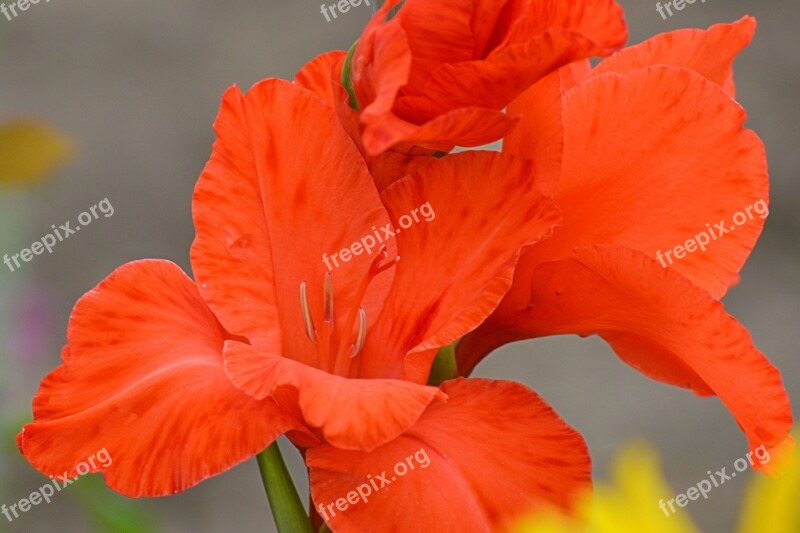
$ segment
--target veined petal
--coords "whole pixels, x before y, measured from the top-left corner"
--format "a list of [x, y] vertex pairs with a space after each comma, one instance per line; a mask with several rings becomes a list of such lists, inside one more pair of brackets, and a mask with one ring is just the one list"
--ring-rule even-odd
[[[103, 473], [110, 487], [130, 497], [171, 495], [187, 489], [256, 455], [284, 432], [302, 427], [278, 409], [272, 400], [257, 401], [236, 389], [225, 374], [221, 354], [226, 334], [199, 295], [194, 283], [174, 264], [164, 261], [146, 260], [124, 265], [77, 302], [68, 327], [68, 345], [63, 354], [63, 365], [45, 378], [34, 402], [34, 422], [25, 427], [17, 440], [21, 451], [34, 467], [48, 475], [74, 477], [81, 462]], [[88, 464], [100, 450], [106, 450], [111, 459], [108, 465]]]
[[[570, 509], [576, 496], [591, 487], [591, 468], [587, 448], [581, 436], [569, 426], [536, 394], [523, 386], [512, 382], [471, 379], [460, 379], [443, 383], [442, 390], [450, 397], [447, 403], [432, 403], [416, 424], [400, 437], [371, 452], [352, 452], [325, 445], [310, 449], [306, 456], [314, 505], [336, 532], [359, 532], [371, 529], [387, 531], [497, 531], [509, 526], [521, 515], [548, 504]], [[342, 512], [335, 504], [345, 498]], [[358, 493], [359, 489], [366, 495], [362, 500]]]
[[485, 145], [507, 134], [518, 121], [497, 110], [474, 107], [463, 107], [440, 115], [421, 126], [417, 126], [400, 119], [392, 114], [385, 114], [373, 117], [361, 116], [365, 124], [363, 138], [364, 144], [369, 154], [375, 155], [399, 143], [415, 144], [433, 150], [448, 152], [456, 145], [470, 147]]
[[622, 7], [615, 0], [574, 0], [570, 2], [554, 2], [550, 0], [528, 0], [516, 3], [523, 5], [527, 12], [527, 16], [510, 21], [511, 26], [508, 39], [509, 43], [525, 42], [533, 34], [540, 34], [550, 29], [555, 29], [565, 33], [570, 32], [584, 37], [594, 44], [589, 54], [603, 56], [624, 45], [627, 39], [627, 28]]
[[241, 389], [259, 400], [273, 394], [282, 405], [292, 410], [297, 405], [304, 419], [311, 427], [320, 429], [326, 441], [341, 449], [371, 450], [396, 437], [414, 423], [435, 397], [445, 398], [436, 388], [414, 384], [406, 381], [389, 379], [350, 379], [330, 374], [280, 356], [258, 351], [252, 347], [238, 342], [228, 341], [224, 350], [225, 368], [232, 381]]
[[628, 74], [640, 69], [656, 65], [664, 65], [687, 68], [695, 71], [722, 87], [729, 95], [734, 96], [732, 64], [737, 54], [751, 41], [756, 25], [755, 19], [748, 16], [732, 24], [717, 24], [707, 30], [683, 29], [658, 35], [642, 43], [624, 48], [600, 62], [592, 71], [587, 60], [574, 62], [558, 70], [535, 84], [508, 107], [508, 115], [521, 118], [519, 125], [504, 138], [503, 152], [530, 158], [535, 161], [540, 176], [550, 176], [557, 180], [557, 173], [550, 169], [560, 169], [563, 146], [563, 118], [561, 97], [572, 87], [590, 77], [610, 72]]
[[[377, 155], [381, 151], [401, 141], [401, 136], [409, 131], [414, 125], [394, 116], [391, 112], [398, 93], [407, 82], [411, 69], [411, 56], [406, 33], [396, 20], [387, 23], [371, 40], [365, 35], [366, 42], [360, 43], [353, 59], [353, 88], [362, 111], [360, 118], [367, 131], [373, 130], [372, 137], [363, 139], [369, 155]], [[389, 127], [377, 130], [372, 126], [376, 122]]]
[[[393, 276], [392, 269], [378, 275], [369, 286], [362, 302], [353, 301], [375, 255], [354, 253], [347, 264], [332, 257], [372, 233], [371, 226], [381, 227], [390, 222], [362, 157], [337, 120], [335, 111], [312, 93], [291, 83], [273, 79], [260, 82], [245, 97], [235, 86], [226, 93], [215, 127], [218, 136], [211, 158], [198, 183], [194, 199], [194, 216], [197, 234], [192, 250], [192, 262], [202, 294], [228, 331], [247, 338], [255, 347], [273, 354], [280, 354], [319, 368], [331, 367], [333, 362], [320, 360], [316, 349], [307, 337], [298, 287], [305, 281], [311, 317], [318, 328], [323, 322], [324, 273], [333, 270], [334, 300], [338, 309], [347, 310], [359, 305], [365, 308], [369, 321], [377, 317]], [[334, 336], [350, 337], [346, 324], [347, 311], [335, 314]], [[389, 242], [389, 255], [394, 254], [394, 243]]]
[[334, 94], [333, 89], [333, 83], [336, 77], [335, 71], [340, 62], [346, 57], [346, 51], [332, 51], [317, 56], [304, 66], [298, 73], [295, 78], [295, 83], [304, 88], [314, 93], [326, 102], [330, 107], [335, 107], [337, 103], [337, 98]]
[[443, 65], [429, 76], [425, 88], [424, 97], [408, 98], [399, 97], [397, 109], [401, 115], [410, 115], [412, 111], [424, 115], [426, 108], [446, 111], [479, 103], [482, 107], [499, 110], [521, 94], [524, 90], [554, 70], [574, 60], [589, 56], [594, 44], [584, 37], [567, 32], [550, 30], [530, 42], [511, 46], [496, 53], [486, 60]]
[[411, 220], [413, 224], [396, 225], [399, 261], [393, 286], [377, 326], [368, 336], [360, 375], [366, 377], [397, 376], [402, 359], [387, 359], [386, 353], [402, 355], [412, 352], [424, 355], [406, 361], [405, 378], [425, 382], [430, 366], [430, 350], [452, 343], [477, 326], [493, 311], [508, 289], [521, 248], [546, 236], [559, 219], [558, 211], [553, 203], [538, 192], [530, 162], [493, 152], [469, 152], [446, 157], [395, 183], [383, 191], [382, 198], [393, 220], [400, 222]]
[[[532, 84], [555, 69], [571, 62], [594, 55], [604, 56], [625, 43], [627, 32], [621, 7], [612, 0], [576, 0], [571, 2], [533, 1], [493, 2], [491, 11], [479, 2], [457, 1], [462, 18], [492, 15], [497, 17], [494, 33], [488, 43], [490, 49], [464, 55], [473, 40], [479, 49], [484, 38], [480, 36], [453, 37], [457, 31], [447, 31], [447, 47], [458, 45], [459, 53], [432, 54], [438, 58], [431, 62], [420, 58], [427, 51], [442, 47], [431, 42], [438, 39], [435, 33], [422, 26], [423, 15], [415, 16], [413, 9], [417, 5], [417, 11], [428, 11], [428, 23], [434, 27], [441, 26], [439, 16], [447, 18], [441, 3], [433, 4], [420, 0], [405, 3], [398, 16], [408, 34], [414, 62], [409, 83], [401, 92], [405, 95], [419, 96], [418, 105], [411, 107], [399, 100], [396, 110], [400, 116], [429, 120], [441, 113], [461, 107], [479, 107], [500, 110]], [[467, 20], [460, 23], [461, 27], [469, 27]], [[433, 8], [437, 14], [431, 16]]]
[[599, 335], [607, 341], [624, 361], [653, 379], [690, 389], [701, 396], [716, 395], [730, 411], [748, 438], [751, 449], [764, 445], [771, 449], [779, 448], [791, 430], [792, 418], [790, 404], [779, 372], [754, 345], [748, 331], [725, 311], [722, 304], [673, 269], [665, 269], [656, 261], [639, 252], [611, 247], [580, 248], [571, 258], [540, 265], [533, 272], [529, 306], [513, 319], [518, 339], [559, 334]]
[[[639, 250], [651, 256], [695, 243], [692, 251], [670, 261], [662, 260], [663, 266], [671, 266], [718, 298], [738, 280], [738, 273], [753, 248], [765, 221], [768, 198], [768, 177], [764, 145], [752, 131], [744, 128], [745, 112], [716, 85], [691, 70], [658, 66], [638, 70], [628, 75], [606, 74], [593, 77], [564, 95], [565, 147], [562, 172], [554, 197], [565, 219], [551, 238], [530, 250], [520, 262], [520, 290], [526, 292], [533, 264], [568, 257], [574, 247], [604, 244]], [[725, 233], [713, 228], [721, 223]]]
[[407, 83], [411, 68], [411, 51], [409, 47], [407, 35], [396, 19], [386, 22], [389, 12], [403, 0], [387, 0], [369, 22], [363, 32], [353, 56], [352, 81], [354, 90], [361, 108], [366, 108], [376, 100], [380, 100], [375, 109], [390, 109], [399, 89]]
[[503, 140], [503, 153], [528, 158], [535, 162], [538, 182], [543, 190], [552, 195], [555, 190], [560, 175], [564, 141], [561, 71], [559, 70], [549, 75], [535, 84], [508, 106], [508, 115], [519, 119], [520, 123]]
[[[513, 123], [502, 118], [501, 110], [539, 79], [558, 67], [592, 55], [605, 55], [625, 43], [627, 32], [621, 8], [614, 0], [582, 0], [560, 3], [547, 0], [508, 0], [497, 2], [478, 0], [449, 0], [433, 3], [426, 0], [406, 0], [392, 20], [385, 22], [386, 16], [400, 1], [396, 0], [385, 4], [365, 30], [354, 57], [353, 78], [356, 95], [363, 109], [364, 143], [368, 154], [374, 156], [400, 143], [415, 143], [429, 149], [447, 151], [453, 146], [475, 146], [496, 140], [504, 135]], [[468, 123], [478, 110], [488, 117], [483, 123]], [[500, 116], [489, 117], [491, 111]]]
[[756, 27], [756, 20], [752, 17], [746, 16], [733, 24], [716, 24], [707, 30], [693, 29], [682, 29], [658, 35], [639, 44], [625, 48], [599, 63], [592, 73], [596, 75], [610, 72], [629, 73], [638, 69], [656, 65], [663, 65], [687, 68], [695, 71], [722, 87], [731, 97], [735, 97], [735, 88], [733, 78], [733, 63], [736, 57], [752, 40]]
[[432, 155], [434, 151], [411, 145], [398, 145], [375, 156], [369, 154], [364, 145], [358, 111], [350, 107], [348, 94], [340, 82], [342, 67], [345, 57], [343, 52], [333, 52], [319, 56], [305, 65], [294, 81], [299, 85], [314, 92], [336, 110], [342, 125], [358, 147], [368, 166], [373, 179], [379, 190], [383, 190], [388, 185], [436, 159]]

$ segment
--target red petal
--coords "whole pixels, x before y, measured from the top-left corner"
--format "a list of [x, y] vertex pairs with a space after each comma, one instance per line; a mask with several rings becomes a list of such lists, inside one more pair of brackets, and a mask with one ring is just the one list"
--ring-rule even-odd
[[693, 29], [683, 29], [658, 35], [637, 45], [625, 48], [600, 63], [593, 73], [600, 74], [609, 72], [628, 73], [641, 68], [656, 65], [665, 65], [692, 69], [723, 88], [731, 97], [735, 96], [732, 65], [738, 53], [748, 45], [752, 39], [756, 28], [756, 20], [752, 17], [746, 16], [732, 24], [717, 24], [707, 30]]
[[433, 151], [410, 145], [398, 145], [375, 156], [370, 156], [362, 143], [362, 133], [358, 112], [350, 107], [348, 94], [339, 81], [345, 54], [338, 52], [331, 52], [314, 59], [303, 68], [295, 80], [297, 84], [314, 92], [336, 110], [343, 126], [359, 149], [379, 190], [383, 190], [386, 186], [434, 160]]
[[[453, 1], [450, 10], [446, 2], [406, 1], [398, 16], [407, 34], [413, 58], [413, 65], [408, 86], [403, 88], [402, 94], [424, 98], [415, 111], [399, 102], [396, 110], [400, 116], [408, 118], [413, 115], [418, 124], [444, 112], [466, 106], [501, 109], [533, 83], [558, 67], [592, 55], [606, 55], [625, 43], [627, 32], [621, 7], [612, 0], [580, 0], [569, 2], [540, 1], [492, 3], [493, 10], [479, 9], [480, 16], [499, 16], [492, 38], [491, 49], [470, 54], [469, 16], [477, 17], [475, 2]], [[442, 19], [458, 19], [461, 32], [440, 23]], [[458, 52], [451, 52], [450, 47], [458, 48]], [[447, 36], [442, 39], [437, 30]]]
[[533, 274], [529, 308], [518, 314], [515, 325], [520, 336], [529, 337], [573, 333], [583, 335], [597, 334], [609, 342], [621, 358], [653, 379], [688, 388], [701, 395], [716, 394], [729, 409], [748, 438], [751, 448], [761, 446], [778, 447], [792, 428], [791, 408], [779, 373], [755, 347], [747, 330], [725, 312], [721, 303], [672, 269], [665, 269], [654, 260], [636, 251], [602, 247], [597, 249], [583, 249], [573, 258], [540, 265]]
[[[197, 236], [192, 249], [192, 262], [202, 294], [228, 331], [246, 337], [256, 348], [322, 368], [332, 367], [333, 362], [316, 358], [316, 349], [306, 336], [298, 290], [303, 281], [307, 282], [310, 310], [317, 328], [323, 324], [323, 274], [334, 268], [334, 300], [340, 312], [336, 314], [335, 335], [351, 335], [345, 323], [349, 308], [363, 306], [371, 320], [377, 317], [392, 279], [393, 271], [382, 273], [370, 284], [363, 302], [354, 302], [357, 291], [375, 256], [361, 253], [345, 264], [329, 258], [362, 239], [372, 226], [380, 227], [390, 222], [362, 158], [339, 123], [334, 110], [305, 89], [281, 80], [268, 80], [255, 85], [245, 98], [236, 87], [227, 92], [215, 126], [218, 137], [212, 156], [199, 181], [194, 197], [194, 214]], [[389, 253], [394, 254], [394, 243], [389, 242]]]
[[468, 0], [440, 0], [434, 3], [427, 0], [406, 0], [393, 20], [405, 30], [413, 60], [413, 67], [404, 91], [419, 92], [427, 83], [431, 72], [444, 63], [453, 63], [466, 62], [474, 59], [475, 40], [472, 34], [472, 21], [475, 2]]
[[[521, 261], [521, 276], [529, 276], [534, 264], [569, 256], [574, 246], [606, 244], [639, 250], [652, 256], [695, 241], [694, 251], [663, 265], [673, 267], [718, 298], [738, 279], [738, 273], [754, 246], [764, 224], [768, 197], [768, 178], [764, 146], [752, 131], [742, 128], [746, 113], [717, 86], [692, 71], [658, 66], [639, 70], [625, 76], [607, 74], [593, 77], [564, 95], [565, 148], [561, 178], [554, 197], [565, 218], [552, 237], [530, 251]], [[740, 213], [746, 218], [742, 224], [723, 236], [707, 234], [721, 220], [726, 230], [733, 226]], [[520, 278], [519, 288], [524, 292], [530, 281]], [[703, 252], [696, 243], [698, 239], [708, 240]], [[523, 127], [535, 127], [527, 121]]]
[[532, 36], [555, 30], [563, 34], [572, 33], [591, 42], [593, 47], [587, 52], [591, 55], [605, 55], [624, 45], [627, 39], [627, 28], [624, 18], [623, 8], [614, 0], [575, 0], [568, 2], [554, 2], [550, 0], [528, 0], [517, 4], [524, 6], [526, 16], [510, 21], [511, 26], [508, 36], [508, 43], [526, 42]]
[[407, 83], [411, 68], [411, 54], [405, 32], [396, 20], [385, 24], [371, 41], [367, 36], [364, 42], [359, 45], [353, 61], [352, 82], [357, 99], [362, 109], [361, 121], [367, 127], [376, 122], [386, 127], [373, 133], [374, 139], [364, 139], [365, 146], [369, 155], [377, 155], [381, 151], [401, 141], [403, 136], [413, 129], [414, 125], [394, 116], [391, 111], [399, 90]]
[[[269, 395], [278, 396], [280, 404], [285, 397], [291, 409], [296, 402], [305, 421], [314, 428], [320, 428], [326, 441], [341, 449], [371, 450], [396, 437], [416, 421], [435, 396], [441, 396], [436, 388], [418, 385], [404, 381], [388, 379], [351, 379], [335, 376], [282, 357], [258, 351], [248, 345], [231, 341], [225, 345], [225, 368], [237, 386], [255, 398], [264, 398]], [[288, 394], [285, 388], [291, 388], [293, 392]]]
[[333, 87], [336, 80], [336, 71], [340, 62], [345, 58], [347, 52], [341, 51], [332, 51], [318, 56], [305, 65], [295, 77], [295, 83], [304, 88], [313, 92], [327, 103], [330, 107], [335, 107], [337, 103], [337, 98], [334, 94]]
[[151, 260], [131, 263], [121, 267], [77, 303], [70, 320], [63, 365], [46, 377], [34, 401], [34, 423], [26, 426], [18, 439], [21, 451], [34, 466], [46, 475], [76, 477], [79, 464], [94, 461], [97, 453], [106, 450], [110, 458], [105, 469], [95, 462], [111, 488], [131, 497], [172, 495], [235, 466], [263, 450], [279, 435], [298, 426], [270, 400], [257, 402], [235, 388], [225, 375], [221, 354], [225, 333], [204, 303], [191, 280], [173, 263]]
[[508, 106], [508, 115], [520, 120], [519, 125], [503, 139], [503, 153], [529, 158], [535, 162], [538, 183], [543, 192], [548, 195], [554, 194], [560, 178], [564, 145], [563, 105], [562, 96], [569, 89], [590, 75], [591, 66], [588, 60], [575, 62], [552, 73], [535, 84]]
[[[376, 328], [368, 336], [360, 375], [376, 377], [396, 376], [402, 360], [389, 358], [387, 354], [423, 353], [455, 341], [482, 322], [494, 309], [509, 287], [520, 248], [549, 234], [553, 225], [559, 220], [557, 208], [536, 190], [530, 163], [494, 152], [470, 152], [446, 157], [395, 183], [381, 194], [393, 221], [413, 215], [420, 220], [403, 229], [396, 222], [399, 260], [394, 284]], [[430, 356], [425, 355], [407, 362], [405, 378], [424, 382], [430, 369]]]
[[[537, 395], [521, 385], [510, 382], [459, 379], [441, 385], [450, 398], [447, 403], [433, 403], [409, 432], [370, 453], [344, 451], [325, 445], [309, 450], [306, 456], [314, 505], [336, 532], [388, 531], [499, 531], [522, 515], [550, 504], [569, 508], [578, 494], [591, 488], [591, 466], [586, 445], [578, 433], [570, 427]], [[359, 490], [366, 496], [366, 502], [357, 494]]]
[[[542, 34], [523, 43], [513, 44], [495, 51], [486, 60], [442, 65], [427, 76], [423, 96], [415, 98], [399, 98], [396, 109], [400, 116], [419, 116], [429, 118], [433, 111], [440, 113], [464, 106], [475, 106], [492, 109], [501, 109], [534, 83], [561, 66], [592, 55], [605, 55], [612, 50], [598, 48], [593, 41], [572, 31], [552, 28]], [[625, 41], [623, 32], [619, 45]]]
[[[355, 56], [353, 72], [355, 91], [363, 108], [364, 144], [369, 155], [376, 155], [401, 142], [420, 144], [429, 149], [447, 151], [454, 146], [475, 146], [496, 140], [507, 132], [511, 124], [499, 112], [532, 84], [552, 70], [570, 62], [593, 54], [604, 55], [624, 43], [627, 33], [621, 9], [613, 0], [586, 0], [564, 3], [526, 1], [486, 2], [407, 0], [393, 19], [384, 23], [389, 6], [394, 7], [397, 2], [386, 4], [365, 30]], [[484, 124], [472, 120], [478, 112], [485, 115]]]
[[402, 120], [390, 113], [373, 117], [363, 114], [364, 127], [363, 142], [369, 154], [375, 155], [399, 143], [415, 144], [436, 151], [449, 152], [456, 145], [467, 147], [481, 146], [494, 141], [508, 133], [514, 126], [517, 121], [499, 111], [474, 107], [465, 107], [442, 114], [421, 126], [416, 126]]
[[386, 22], [389, 12], [404, 0], [387, 0], [370, 21], [363, 32], [353, 57], [352, 76], [353, 88], [360, 106], [364, 108], [378, 99], [387, 98], [380, 108], [390, 108], [398, 90], [407, 83], [411, 67], [411, 52], [405, 32], [397, 22]]
[[521, 116], [520, 125], [504, 138], [503, 152], [529, 157], [535, 161], [540, 176], [556, 176], [555, 170], [560, 171], [561, 155], [563, 148], [563, 135], [561, 97], [571, 87], [591, 76], [610, 72], [629, 73], [642, 68], [659, 64], [692, 69], [721, 86], [733, 97], [734, 93], [732, 64], [735, 57], [752, 39], [756, 23], [752, 17], [745, 17], [736, 23], [715, 25], [708, 30], [684, 29], [659, 35], [640, 44], [624, 48], [604, 60], [592, 71], [588, 66], [588, 61], [571, 63], [537, 83], [511, 104], [508, 109], [509, 116]]

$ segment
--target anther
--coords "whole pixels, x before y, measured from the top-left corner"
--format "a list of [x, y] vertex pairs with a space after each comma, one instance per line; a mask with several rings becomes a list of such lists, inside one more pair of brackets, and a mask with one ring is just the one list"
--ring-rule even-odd
[[367, 320], [366, 312], [363, 308], [359, 308], [359, 324], [356, 339], [351, 352], [351, 358], [356, 357], [363, 349], [366, 340]]
[[[303, 318], [307, 335], [311, 342], [316, 343], [316, 331], [313, 322], [308, 303], [307, 294], [307, 285], [304, 280], [300, 285], [300, 300]], [[332, 301], [331, 303], [331, 309], [332, 307]], [[326, 309], [327, 311], [327, 304]]]
[[400, 259], [400, 255], [396, 256], [393, 260], [386, 263], [382, 263], [388, 256], [388, 250], [386, 245], [382, 245], [378, 252], [377, 256], [371, 265], [369, 270], [368, 279], [372, 279], [373, 277], [395, 265]]
[[329, 270], [325, 275], [324, 282], [324, 321], [330, 325], [330, 330], [333, 331], [334, 327], [334, 295], [332, 274]]

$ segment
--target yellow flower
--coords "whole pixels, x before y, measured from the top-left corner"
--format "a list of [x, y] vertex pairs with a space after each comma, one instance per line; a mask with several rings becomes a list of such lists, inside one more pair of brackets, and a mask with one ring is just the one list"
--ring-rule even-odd
[[[738, 533], [761, 533], [765, 532], [788, 533], [800, 532], [800, 449], [795, 448], [793, 454], [778, 465], [777, 471], [782, 472], [775, 477], [759, 476], [754, 479], [747, 488]], [[794, 434], [795, 441], [800, 441], [800, 430]]]
[[71, 151], [71, 144], [68, 139], [48, 126], [34, 122], [22, 120], [17, 120], [0, 125], [0, 185], [29, 185], [38, 183], [48, 176], [58, 166], [67, 160]]
[[[651, 446], [641, 442], [628, 445], [619, 452], [612, 467], [612, 475], [609, 483], [599, 483], [592, 494], [587, 494], [577, 506], [574, 516], [567, 516], [553, 510], [544, 511], [523, 521], [514, 529], [514, 533], [694, 533], [699, 531], [686, 512], [669, 513], [659, 508], [659, 503], [677, 494], [665, 481], [657, 455]], [[800, 452], [796, 448], [791, 455], [778, 463], [773, 471], [783, 472], [772, 477], [756, 473], [746, 492], [738, 533], [800, 533]], [[794, 439], [800, 439], [800, 432]]]

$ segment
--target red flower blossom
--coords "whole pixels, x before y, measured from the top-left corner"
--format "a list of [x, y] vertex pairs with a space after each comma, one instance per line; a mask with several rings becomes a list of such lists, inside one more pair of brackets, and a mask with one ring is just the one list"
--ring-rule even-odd
[[[425, 385], [435, 352], [478, 326], [500, 301], [510, 285], [520, 249], [548, 234], [558, 219], [557, 209], [533, 185], [531, 164], [519, 158], [490, 152], [463, 154], [440, 160], [392, 184], [379, 194], [361, 156], [331, 109], [308, 91], [290, 83], [270, 79], [257, 85], [245, 96], [235, 86], [226, 93], [216, 125], [218, 140], [196, 188], [193, 207], [197, 236], [190, 255], [196, 283], [169, 261], [149, 260], [125, 264], [77, 302], [70, 319], [62, 365], [45, 379], [34, 401], [34, 421], [17, 437], [20, 450], [37, 469], [49, 475], [73, 477], [78, 462], [104, 448], [114, 461], [102, 470], [110, 487], [129, 496], [159, 496], [182, 491], [257, 454], [284, 432], [307, 453], [315, 502], [325, 503], [359, 476], [349, 462], [363, 459], [362, 469], [382, 467], [383, 461], [423, 442], [431, 451], [431, 474], [406, 483], [413, 496], [388, 500], [386, 490], [365, 516], [362, 510], [330, 520], [342, 531], [362, 529], [388, 508], [419, 502], [402, 521], [411, 528], [448, 524], [469, 527], [500, 523], [544, 501], [567, 507], [590, 482], [589, 460], [584, 441], [532, 392], [517, 384], [460, 379], [437, 388]], [[392, 225], [427, 202], [436, 215], [411, 227]], [[383, 229], [396, 234], [368, 253], [352, 245]], [[352, 256], [330, 272], [323, 257], [346, 248]]]
[[546, 0], [510, 0], [501, 2], [480, 0], [406, 0], [391, 19], [386, 18], [401, 0], [389, 0], [379, 11], [365, 29], [356, 49], [352, 66], [353, 89], [361, 110], [364, 144], [369, 155], [376, 155], [400, 143], [421, 145], [432, 150], [449, 151], [454, 145], [476, 146], [497, 140], [509, 131], [515, 120], [501, 112], [510, 102], [536, 81], [554, 69], [572, 61], [594, 55], [604, 56], [625, 43], [627, 32], [621, 8], [612, 0], [580, 0], [565, 2]]
[[[568, 426], [535, 394], [518, 383], [478, 379], [460, 379], [443, 383], [442, 389], [449, 397], [448, 402], [433, 402], [416, 424], [398, 438], [371, 452], [341, 450], [327, 444], [309, 450], [306, 456], [314, 502], [333, 530], [339, 533], [359, 533], [365, 531], [505, 531], [526, 512], [535, 512], [553, 504], [570, 511], [577, 497], [591, 488], [591, 468], [585, 443], [578, 433]], [[422, 450], [430, 462], [425, 469], [398, 476], [403, 470], [395, 466]], [[352, 495], [360, 486], [365, 494], [370, 487], [367, 502]], [[370, 485], [370, 481], [384, 472], [386, 476]], [[350, 501], [338, 501], [351, 495]]]
[[[792, 425], [790, 405], [779, 373], [754, 345], [748, 331], [725, 311], [719, 300], [735, 282], [763, 227], [764, 217], [752, 217], [734, 231], [727, 227], [736, 213], [768, 199], [768, 176], [764, 148], [757, 135], [743, 127], [745, 113], [733, 99], [732, 63], [737, 54], [752, 38], [756, 22], [749, 16], [736, 23], [718, 25], [706, 30], [683, 30], [662, 35], [609, 57], [592, 70], [586, 62], [571, 65], [541, 81], [509, 108], [525, 117], [505, 142], [504, 151], [533, 158], [543, 187], [551, 194], [563, 213], [563, 224], [548, 238], [524, 251], [511, 290], [494, 314], [458, 346], [459, 370], [466, 376], [491, 349], [514, 340], [558, 334], [600, 335], [622, 359], [655, 380], [691, 389], [700, 396], [718, 395], [746, 434], [751, 448], [780, 446]], [[657, 252], [678, 246], [723, 219], [725, 231], [705, 248], [670, 262], [659, 262]]]

